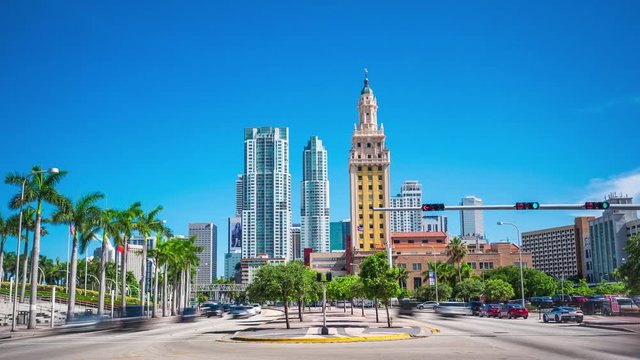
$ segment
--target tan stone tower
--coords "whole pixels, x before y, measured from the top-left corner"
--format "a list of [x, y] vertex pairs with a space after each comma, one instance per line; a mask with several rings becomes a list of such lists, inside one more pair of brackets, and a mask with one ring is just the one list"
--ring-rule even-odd
[[364, 87], [361, 92], [358, 105], [359, 123], [354, 127], [349, 162], [350, 189], [351, 238], [354, 251], [375, 251], [386, 250], [391, 264], [389, 213], [372, 210], [381, 207], [389, 207], [389, 177], [390, 153], [385, 144], [384, 126], [377, 127], [377, 101], [369, 84], [366, 69], [365, 71]]

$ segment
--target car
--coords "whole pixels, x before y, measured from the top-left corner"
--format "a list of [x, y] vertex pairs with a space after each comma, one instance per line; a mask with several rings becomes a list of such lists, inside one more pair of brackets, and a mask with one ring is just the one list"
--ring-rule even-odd
[[554, 307], [552, 310], [546, 311], [543, 315], [543, 321], [546, 323], [552, 320], [556, 322], [562, 322], [575, 321], [580, 324], [583, 320], [583, 311], [574, 307]]
[[216, 316], [223, 316], [224, 312], [221, 306], [216, 304], [205, 304], [201, 306], [201, 311], [202, 315], [207, 317]]
[[467, 305], [471, 310], [473, 316], [479, 316], [481, 310], [484, 305], [482, 302], [478, 301], [472, 301], [467, 304]]
[[584, 303], [588, 301], [588, 298], [583, 296], [571, 296], [571, 305], [574, 307], [579, 307]]
[[417, 306], [417, 309], [421, 310], [428, 309], [433, 310], [436, 305], [438, 305], [438, 302], [434, 301], [426, 301], [421, 303], [420, 302]]
[[501, 306], [502, 305], [496, 304], [486, 304], [484, 305], [483, 305], [479, 312], [479, 316], [482, 317], [498, 317]]
[[352, 306], [351, 302], [350, 301], [340, 300], [338, 301], [337, 301], [335, 306], [338, 308], [342, 309], [343, 308], [351, 308]]
[[559, 305], [570, 304], [572, 300], [570, 295], [564, 294], [560, 295], [557, 295], [553, 296], [552, 300], [555, 305]]
[[[508, 304], [522, 304], [522, 299], [513, 299], [508, 301]], [[526, 305], [530, 305], [533, 303], [529, 300], [525, 299], [524, 301], [525, 307]]]
[[188, 307], [183, 309], [181, 316], [181, 322], [191, 322], [195, 321], [198, 315], [198, 310], [194, 307]]
[[252, 304], [251, 303], [251, 307], [255, 310], [256, 314], [261, 314], [261, 312], [262, 308], [260, 304], [256, 303]]
[[532, 305], [537, 307], [540, 308], [549, 308], [553, 307], [553, 302], [551, 297], [549, 296], [542, 296], [540, 297], [534, 297], [530, 299]]
[[631, 298], [621, 297], [617, 297], [615, 298], [618, 304], [620, 311], [620, 313], [634, 314], [638, 314], [640, 312], [640, 308]]
[[247, 318], [256, 315], [256, 311], [253, 307], [249, 306], [238, 305], [231, 307], [231, 308], [230, 312], [233, 318]]
[[442, 316], [452, 317], [460, 315], [472, 315], [471, 308], [469, 308], [465, 302], [442, 302], [435, 306], [434, 307], [434, 312]]
[[505, 317], [509, 319], [521, 317], [527, 320], [529, 314], [527, 308], [522, 306], [521, 304], [505, 304], [500, 310], [498, 317], [501, 318]]

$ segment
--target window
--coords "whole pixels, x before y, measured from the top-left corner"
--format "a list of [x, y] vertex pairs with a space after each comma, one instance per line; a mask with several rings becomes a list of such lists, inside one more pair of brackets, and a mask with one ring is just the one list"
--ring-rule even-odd
[[361, 250], [362, 249], [364, 248], [364, 244], [360, 244], [359, 246]]
[[413, 278], [414, 286], [414, 290], [420, 288], [422, 284], [422, 278], [420, 277], [415, 277]]
[[371, 143], [367, 143], [367, 148], [371, 148]]
[[430, 241], [428, 240], [422, 240], [422, 243], [427, 243]]
[[369, 244], [370, 249], [373, 249], [374, 247], [373, 243]]
[[359, 148], [361, 147], [361, 143], [358, 142], [357, 145], [358, 149]]
[[384, 237], [384, 233], [380, 233], [380, 239], [384, 239], [385, 235]]
[[409, 245], [410, 244], [413, 244], [414, 242], [414, 240], [410, 240], [412, 239], [408, 240]]
[[378, 180], [383, 180], [383, 176], [381, 175], [379, 175], [378, 178]]
[[381, 193], [379, 196], [380, 201], [381, 200], [383, 199], [383, 195]]
[[373, 214], [369, 214], [369, 218], [372, 219], [373, 219]]
[[[362, 171], [362, 166], [358, 166], [358, 171]], [[359, 180], [361, 180], [361, 178], [359, 175]]]
[[397, 265], [399, 268], [403, 268], [406, 269], [406, 264], [402, 263], [398, 263]]
[[358, 180], [361, 181], [362, 180], [362, 176], [358, 176]]
[[373, 237], [374, 237], [372, 233], [370, 235], [369, 233], [369, 238], [373, 239]]
[[393, 241], [394, 244], [399, 244], [400, 242], [400, 240], [396, 240], [398, 239], [394, 240]]
[[369, 185], [368, 188], [369, 190], [373, 190], [373, 185]]
[[362, 185], [358, 185], [358, 190], [362, 190]]
[[421, 271], [422, 269], [422, 264], [420, 263], [413, 263], [412, 266], [413, 271]]
[[359, 218], [362, 219], [363, 218], [363, 214], [359, 214]]
[[363, 205], [361, 204], [359, 204], [359, 209], [362, 210], [363, 209]]
[[382, 229], [384, 228], [384, 224], [380, 223], [382, 224], [379, 224], [379, 228]]
[[372, 167], [370, 166], [368, 166], [368, 171], [372, 171]]
[[379, 219], [383, 219], [384, 217], [384, 215], [383, 214], [379, 214]]
[[383, 189], [383, 187], [380, 183], [380, 185], [378, 185], [378, 189], [381, 190]]

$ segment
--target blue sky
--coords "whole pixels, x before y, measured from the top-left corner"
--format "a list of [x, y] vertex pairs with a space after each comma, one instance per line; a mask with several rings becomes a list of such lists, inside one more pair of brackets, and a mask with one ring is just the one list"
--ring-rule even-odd
[[[139, 199], [148, 210], [162, 203], [164, 217], [176, 233], [186, 233], [188, 222], [212, 221], [218, 225], [219, 261], [226, 250], [226, 218], [234, 213], [234, 177], [243, 170], [243, 127], [289, 126], [294, 220], [299, 219], [302, 148], [311, 135], [319, 135], [328, 149], [333, 221], [349, 217], [347, 158], [364, 66], [368, 68], [392, 155], [391, 188], [397, 193], [403, 180], [414, 179], [423, 182], [425, 202], [458, 203], [462, 196], [474, 194], [489, 203], [513, 203], [520, 200], [547, 202], [574, 202], [598, 198], [613, 190], [640, 196], [640, 168], [636, 135], [640, 129], [640, 5], [634, 1], [542, 1], [378, 2], [374, 1], [198, 2], [163, 1], [159, 2], [7, 1], [0, 3], [0, 144], [3, 155], [0, 172], [27, 171], [32, 165], [55, 166], [70, 171], [59, 190], [72, 197], [98, 190], [108, 195], [108, 207], [122, 208]], [[523, 231], [571, 223], [573, 212], [485, 212], [486, 233], [491, 240], [515, 238], [512, 229], [492, 225], [499, 220], [517, 222]], [[67, 231], [60, 226], [42, 241], [44, 255], [64, 258]], [[5, 204], [16, 189], [0, 184], [0, 203]], [[459, 232], [459, 214], [448, 212], [451, 234]], [[5, 216], [10, 212], [3, 204], [0, 211]]]

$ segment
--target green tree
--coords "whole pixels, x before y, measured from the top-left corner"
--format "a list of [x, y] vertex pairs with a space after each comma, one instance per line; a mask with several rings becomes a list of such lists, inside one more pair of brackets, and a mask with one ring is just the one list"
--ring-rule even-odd
[[618, 274], [630, 294], [635, 295], [640, 295], [640, 235], [637, 234], [630, 237], [625, 248], [625, 252], [627, 253], [627, 257], [625, 261], [618, 269]]
[[597, 294], [607, 294], [612, 295], [623, 294], [625, 291], [625, 283], [609, 283], [605, 280], [602, 280], [599, 284], [594, 287], [594, 292]]
[[97, 227], [102, 229], [102, 238], [100, 262], [98, 278], [100, 280], [99, 293], [98, 315], [103, 315], [104, 308], [106, 287], [106, 269], [108, 245], [110, 244], [109, 237], [114, 238], [116, 244], [119, 242], [120, 230], [119, 222], [117, 220], [118, 210], [106, 209], [101, 211], [100, 212], [95, 219]]
[[369, 296], [374, 299], [376, 311], [376, 321], [379, 321], [377, 314], [377, 299], [383, 300], [387, 317], [387, 321], [388, 327], [391, 327], [391, 319], [389, 313], [389, 309], [390, 299], [397, 296], [400, 291], [400, 288], [398, 283], [399, 271], [397, 267], [391, 267], [386, 259], [386, 254], [382, 251], [364, 258], [360, 266], [360, 276], [364, 284], [365, 290]]
[[[120, 242], [115, 245], [119, 246], [122, 250], [121, 263], [121, 274], [127, 274], [128, 240], [130, 239], [135, 228], [135, 218], [141, 211], [141, 202], [135, 202], [129, 206], [126, 210], [118, 211], [116, 215], [118, 229], [119, 227], [120, 235], [115, 240]], [[125, 295], [127, 291], [127, 283], [124, 275], [121, 280], [121, 307], [124, 311], [126, 307], [126, 299]]]
[[571, 294], [573, 295], [586, 296], [590, 296], [594, 295], [594, 294], [593, 290], [589, 287], [586, 279], [582, 278], [579, 281], [578, 286], [574, 288]]
[[461, 264], [464, 260], [467, 254], [467, 247], [460, 237], [456, 237], [450, 241], [447, 247], [447, 254], [451, 259], [457, 266], [458, 272], [458, 281], [460, 282], [462, 281]]
[[71, 320], [74, 316], [75, 303], [76, 297], [76, 279], [78, 263], [78, 246], [83, 251], [90, 240], [94, 238], [96, 229], [95, 225], [101, 211], [95, 203], [104, 198], [103, 194], [97, 192], [82, 196], [79, 200], [74, 203], [70, 199], [60, 196], [55, 201], [57, 208], [52, 216], [54, 223], [67, 224], [71, 230], [73, 235], [70, 264], [68, 308], [67, 309], [67, 320]]
[[455, 293], [457, 297], [460, 297], [467, 301], [474, 299], [479, 299], [482, 295], [484, 291], [484, 285], [482, 281], [475, 278], [470, 278], [462, 281], [455, 285]]
[[[539, 270], [530, 268], [524, 268], [523, 271], [525, 297], [542, 296], [550, 296], [556, 294], [557, 285], [553, 277]], [[520, 269], [516, 266], [504, 266], [485, 272], [485, 280], [490, 279], [500, 279], [510, 284], [514, 290], [520, 293]]]
[[565, 294], [565, 295], [570, 294], [574, 294], [575, 290], [575, 289], [574, 285], [572, 281], [566, 279], [562, 280], [563, 279], [557, 279], [555, 280], [556, 286], [556, 293]]
[[[40, 166], [34, 166], [32, 169], [33, 176], [26, 182], [24, 194], [24, 198], [22, 198], [21, 193], [14, 195], [10, 202], [10, 208], [16, 209], [27, 203], [36, 202], [36, 212], [34, 238], [31, 257], [32, 257], [31, 274], [38, 273], [38, 264], [40, 253], [41, 225], [42, 221], [42, 208], [44, 203], [55, 204], [56, 200], [60, 197], [56, 189], [57, 184], [66, 175], [66, 171], [61, 171], [57, 173], [42, 173]], [[36, 314], [37, 282], [32, 281], [30, 289], [29, 312], [29, 319], [28, 328], [32, 329], [36, 327]], [[23, 183], [27, 180], [26, 176], [15, 173], [8, 175], [5, 179], [5, 183], [15, 185], [21, 187]]]
[[[416, 289], [415, 294], [417, 300], [422, 301], [436, 301], [436, 291], [435, 286], [430, 286], [426, 285]], [[452, 287], [447, 283], [438, 283], [438, 297], [440, 301], [442, 301], [451, 298], [453, 291]]]
[[501, 302], [513, 298], [515, 294], [513, 287], [507, 282], [500, 279], [490, 279], [485, 281], [485, 294], [487, 298], [487, 301], [497, 301]]
[[147, 245], [149, 236], [153, 233], [162, 231], [162, 221], [157, 218], [157, 215], [163, 210], [162, 206], [159, 206], [147, 213], [143, 212], [138, 212], [137, 216], [137, 220], [134, 227], [143, 238], [142, 258], [141, 269], [141, 286], [140, 301], [144, 304], [146, 298], [145, 296], [147, 279], [146, 272], [148, 247]]

